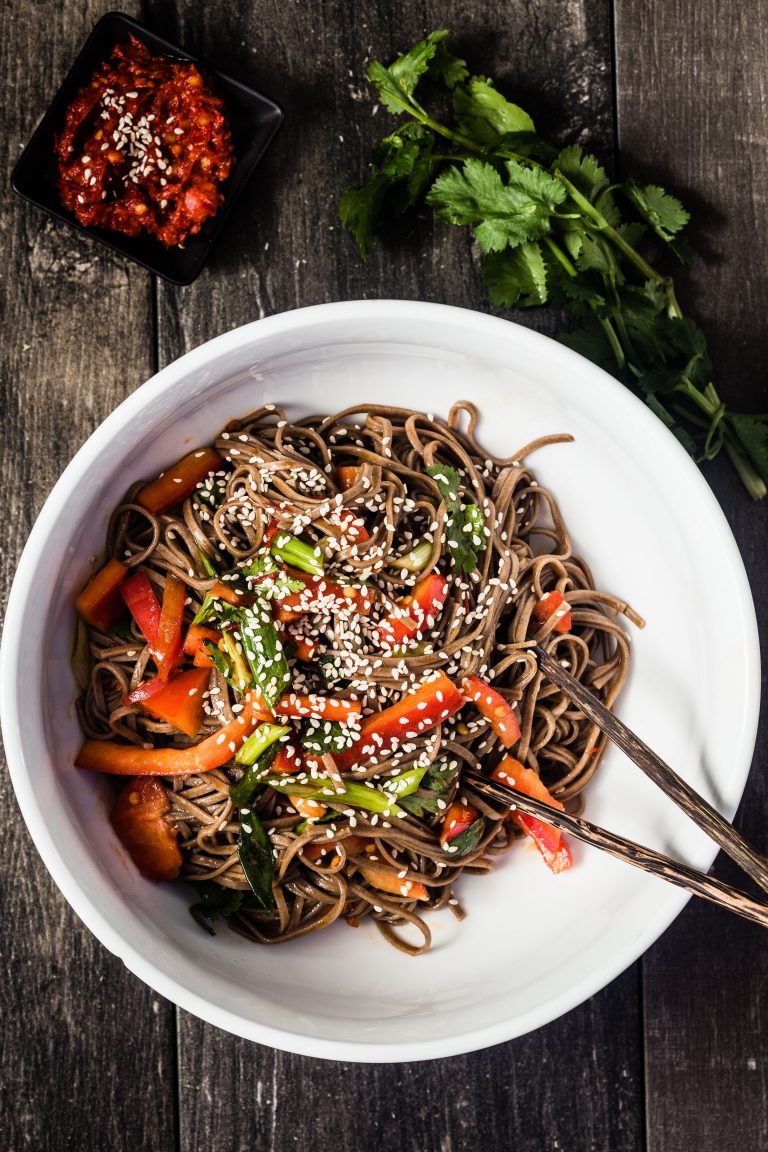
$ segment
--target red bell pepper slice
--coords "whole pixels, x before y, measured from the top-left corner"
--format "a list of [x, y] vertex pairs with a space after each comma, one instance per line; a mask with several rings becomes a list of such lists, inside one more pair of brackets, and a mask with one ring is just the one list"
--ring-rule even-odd
[[149, 777], [138, 777], [127, 781], [119, 793], [110, 815], [110, 820], [118, 837], [143, 876], [156, 882], [175, 879], [179, 876], [182, 864], [182, 856], [176, 832], [164, 818], [171, 809], [171, 804], [165, 787], [156, 779]]
[[161, 678], [166, 679], [175, 663], [180, 659], [182, 652], [183, 619], [186, 594], [186, 588], [182, 581], [172, 574], [167, 574], [157, 634], [157, 649], [156, 658], [158, 666], [158, 673]]
[[75, 600], [76, 609], [87, 622], [104, 633], [121, 616], [125, 609], [125, 604], [120, 592], [120, 587], [127, 575], [128, 569], [117, 560], [111, 559], [104, 567], [94, 574], [84, 589]]
[[124, 703], [140, 705], [144, 711], [168, 723], [191, 737], [196, 736], [201, 727], [203, 714], [203, 693], [208, 683], [209, 668], [197, 667], [182, 673], [165, 681], [159, 676], [139, 686], [124, 698]]
[[[512, 811], [509, 815], [534, 841], [543, 858], [554, 873], [559, 873], [571, 867], [572, 857], [567, 844], [559, 830], [530, 815]], [[525, 795], [549, 805], [563, 811], [563, 804], [552, 796], [536, 772], [527, 768], [514, 758], [505, 756], [492, 773], [492, 778], [518, 790]]]
[[562, 633], [568, 633], [572, 628], [572, 619], [569, 606], [567, 602], [559, 591], [554, 590], [543, 595], [534, 606], [533, 615], [539, 623], [545, 623], [552, 615], [556, 615], [558, 619], [553, 630]]
[[189, 497], [208, 475], [221, 469], [224, 463], [222, 457], [213, 449], [207, 447], [190, 453], [167, 470], [163, 475], [140, 490], [136, 497], [137, 502], [154, 515], [160, 515]]
[[[308, 575], [304, 573], [296, 573], [297, 578], [301, 579], [306, 587], [299, 592], [290, 594], [274, 602], [277, 619], [295, 619], [298, 615], [329, 611], [349, 610], [361, 615], [368, 615], [372, 608], [375, 594], [372, 589], [359, 586], [349, 586], [341, 585], [327, 578]], [[291, 617], [284, 614], [292, 613]]]
[[361, 467], [352, 465], [344, 465], [336, 467], [336, 473], [339, 487], [341, 491], [346, 491], [353, 487], [358, 481], [362, 473]]
[[351, 509], [347, 508], [340, 508], [336, 514], [336, 517], [340, 523], [341, 530], [344, 536], [354, 543], [368, 541], [370, 537], [364, 522], [362, 518]]
[[352, 699], [326, 697], [310, 694], [300, 694], [293, 692], [288, 692], [279, 699], [275, 705], [275, 713], [279, 718], [318, 719], [345, 724], [354, 723], [360, 720], [362, 710], [359, 701]]
[[158, 631], [161, 612], [161, 607], [145, 571], [138, 571], [124, 581], [119, 590], [124, 601], [156, 658], [158, 654]]
[[[296, 775], [303, 770], [305, 766], [301, 755], [289, 744], [283, 744], [280, 747], [275, 758], [272, 762], [270, 772], [277, 775]], [[292, 747], [291, 753], [287, 750]]]
[[464, 706], [465, 701], [458, 689], [444, 673], [440, 672], [433, 678], [425, 681], [414, 691], [405, 695], [394, 705], [364, 718], [360, 727], [360, 739], [351, 747], [333, 756], [341, 772], [374, 757], [380, 758], [396, 750], [401, 743], [411, 740], [442, 723]]
[[188, 630], [183, 645], [183, 651], [185, 655], [193, 658], [193, 664], [197, 667], [207, 668], [215, 665], [206, 647], [206, 641], [218, 646], [221, 636], [219, 631], [199, 625], [191, 625]]
[[440, 573], [434, 572], [423, 577], [414, 586], [411, 594], [399, 600], [394, 611], [385, 618], [379, 630], [379, 640], [384, 646], [393, 647], [402, 643], [405, 638], [432, 626], [443, 607], [448, 594], [448, 581]]
[[488, 721], [505, 748], [510, 748], [520, 739], [521, 731], [517, 715], [511, 704], [494, 688], [477, 676], [467, 676], [461, 683], [461, 687], [467, 700], [475, 704], [478, 710]]
[[205, 773], [228, 763], [256, 726], [263, 721], [264, 713], [257, 698], [249, 693], [243, 698], [244, 710], [219, 730], [196, 745], [184, 749], [158, 748], [147, 749], [136, 745], [120, 744], [110, 741], [86, 740], [75, 758], [75, 766], [84, 769], [125, 776], [178, 776]]
[[479, 816], [478, 810], [466, 800], [454, 801], [447, 809], [442, 820], [440, 836], [440, 842], [443, 847], [467, 831]]

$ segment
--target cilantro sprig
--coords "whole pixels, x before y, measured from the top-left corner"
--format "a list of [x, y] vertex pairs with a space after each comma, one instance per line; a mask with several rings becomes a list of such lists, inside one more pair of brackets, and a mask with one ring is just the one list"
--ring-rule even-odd
[[485, 540], [482, 511], [476, 504], [463, 502], [460, 497], [461, 475], [454, 469], [441, 463], [426, 468], [426, 472], [434, 481], [447, 508], [447, 516], [445, 530], [448, 549], [454, 566], [459, 573], [468, 573], [477, 569], [478, 553]]
[[[643, 399], [697, 461], [712, 459], [724, 449], [753, 499], [763, 498], [768, 488], [768, 414], [732, 414], [717, 392], [703, 332], [678, 304], [673, 278], [653, 268], [637, 247], [649, 233], [681, 260], [688, 260], [690, 250], [684, 233], [690, 216], [678, 199], [656, 184], [612, 181], [598, 161], [575, 144], [559, 151], [538, 135], [529, 113], [507, 100], [487, 77], [471, 76], [464, 61], [448, 53], [445, 30], [438, 30], [387, 66], [373, 60], [366, 73], [387, 112], [406, 117], [374, 150], [367, 183], [345, 191], [340, 202], [341, 223], [354, 235], [364, 260], [369, 256], [377, 231], [415, 206], [430, 204], [441, 221], [472, 228], [481, 254], [482, 275], [492, 305], [505, 308], [550, 304], [566, 309], [576, 324], [561, 340], [612, 373]], [[421, 102], [419, 87], [424, 78], [449, 91], [452, 113], [448, 124], [434, 118]]]

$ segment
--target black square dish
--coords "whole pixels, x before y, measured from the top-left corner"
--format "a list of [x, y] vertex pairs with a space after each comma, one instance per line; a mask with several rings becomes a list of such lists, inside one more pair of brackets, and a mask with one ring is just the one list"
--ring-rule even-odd
[[[284, 113], [275, 102], [156, 35], [134, 20], [120, 13], [110, 12], [98, 21], [14, 169], [12, 183], [14, 189], [20, 196], [167, 280], [177, 284], [188, 284], [198, 275], [221, 229], [241, 192], [281, 125]], [[217, 93], [224, 100], [235, 153], [235, 164], [222, 189], [224, 200], [215, 215], [207, 219], [198, 233], [189, 237], [184, 247], [166, 247], [148, 233], [133, 237], [94, 226], [82, 226], [61, 201], [57, 185], [58, 171], [54, 142], [64, 126], [67, 109], [79, 91], [88, 83], [97, 67], [109, 58], [117, 45], [128, 40], [131, 35], [143, 42], [150, 52], [194, 63], [210, 77]]]

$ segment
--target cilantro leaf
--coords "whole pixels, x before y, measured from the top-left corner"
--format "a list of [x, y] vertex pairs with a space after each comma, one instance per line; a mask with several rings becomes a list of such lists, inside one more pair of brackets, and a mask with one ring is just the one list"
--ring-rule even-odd
[[486, 146], [496, 146], [504, 136], [523, 134], [534, 136], [535, 128], [533, 121], [524, 110], [506, 100], [490, 80], [478, 76], [470, 78], [466, 84], [455, 88], [453, 95], [453, 109], [458, 129], [461, 133]]
[[[368, 74], [386, 110], [406, 117], [377, 150], [366, 187], [346, 190], [341, 203], [342, 222], [354, 235], [365, 259], [378, 229], [412, 207], [425, 203], [434, 206], [438, 220], [471, 227], [482, 255], [482, 271], [491, 302], [499, 307], [534, 306], [546, 302], [565, 309], [581, 326], [562, 337], [563, 342], [603, 366], [640, 396], [697, 459], [710, 459], [725, 446], [749, 494], [757, 499], [767, 495], [765, 417], [738, 416], [734, 422], [717, 394], [703, 337], [683, 315], [671, 277], [653, 268], [638, 247], [650, 230], [683, 262], [689, 262], [691, 250], [684, 232], [690, 216], [678, 199], [656, 184], [613, 183], [603, 164], [576, 144], [559, 150], [536, 133], [531, 117], [500, 94], [489, 77], [469, 75], [465, 62], [447, 52], [444, 29], [425, 38], [387, 67], [375, 61]], [[451, 91], [451, 112], [443, 123], [418, 103], [414, 94], [424, 75]], [[474, 560], [456, 537], [450, 541], [459, 572]], [[624, 221], [615, 192], [638, 213], [641, 221]], [[459, 508], [456, 521], [473, 536], [473, 514]]]
[[440, 80], [450, 89], [465, 80], [469, 74], [465, 60], [450, 54], [445, 46], [444, 38], [437, 43], [435, 52], [429, 64], [427, 71], [427, 78], [436, 82]]
[[474, 503], [467, 504], [460, 502], [461, 475], [454, 469], [442, 464], [438, 464], [427, 467], [426, 472], [434, 481], [447, 509], [445, 529], [447, 543], [454, 567], [461, 573], [468, 573], [475, 570], [479, 551], [485, 544], [485, 535], [482, 510]]
[[624, 281], [624, 277], [615, 254], [606, 241], [600, 236], [588, 233], [584, 233], [581, 238], [581, 244], [576, 264], [579, 271], [584, 272], [592, 270], [607, 278], [614, 285], [621, 285]]
[[615, 360], [613, 350], [605, 332], [595, 317], [589, 317], [581, 327], [558, 334], [558, 341], [609, 372], [615, 367]]
[[472, 823], [468, 828], [453, 839], [447, 846], [447, 850], [450, 854], [458, 856], [465, 856], [476, 850], [485, 832], [486, 824], [485, 817], [481, 816]]
[[229, 792], [232, 803], [238, 807], [247, 806], [252, 800], [253, 795], [262, 777], [267, 775], [280, 747], [280, 742], [274, 742], [251, 765], [246, 766], [242, 778], [230, 785]]
[[292, 681], [285, 652], [270, 612], [261, 605], [257, 605], [252, 608], [245, 608], [239, 612], [239, 635], [245, 657], [252, 673], [253, 683], [258, 689], [269, 707], [273, 706]]
[[451, 167], [439, 175], [426, 197], [427, 202], [436, 207], [438, 219], [455, 224], [474, 224], [476, 236], [482, 252], [492, 252], [544, 236], [550, 229], [550, 215], [565, 198], [565, 189], [559, 182], [540, 169], [529, 169], [514, 161], [508, 161], [503, 165], [507, 178], [506, 184], [493, 164], [471, 159], [464, 162], [462, 169]]
[[190, 906], [190, 912], [199, 925], [211, 935], [216, 934], [211, 924], [219, 915], [227, 917], [238, 911], [242, 903], [244, 892], [238, 889], [227, 888], [212, 880], [205, 880], [193, 883], [194, 889], [201, 899]]
[[[377, 61], [372, 61], [368, 68], [368, 78], [378, 92], [382, 103], [387, 110], [396, 114], [412, 109], [416, 105], [413, 96], [420, 79], [427, 71], [437, 52], [438, 45], [447, 35], [447, 30], [439, 30], [432, 33], [424, 40], [416, 44], [406, 53], [398, 57], [388, 68]], [[455, 64], [450, 69], [455, 73]], [[436, 66], [440, 67], [440, 58]]]
[[570, 180], [591, 202], [609, 186], [609, 179], [604, 169], [593, 155], [584, 155], [579, 145], [573, 144], [562, 151], [555, 160], [553, 166]]
[[327, 752], [340, 753], [353, 746], [358, 738], [359, 732], [350, 726], [334, 722], [311, 719], [302, 727], [301, 744], [309, 752], [317, 756], [321, 756]]
[[345, 190], [340, 201], [339, 212], [342, 225], [353, 234], [363, 260], [367, 260], [374, 242], [374, 235], [379, 226], [382, 210], [392, 178], [382, 174], [374, 175], [363, 187], [350, 187]]
[[400, 798], [398, 802], [415, 816], [434, 815], [440, 810], [439, 801], [443, 802], [453, 786], [459, 772], [458, 762], [449, 763], [443, 760], [437, 760], [429, 769], [416, 792]]
[[482, 275], [492, 305], [499, 307], [529, 306], [546, 303], [547, 298], [547, 272], [540, 246], [537, 242], [528, 242], [513, 249], [485, 254], [482, 260]]
[[638, 211], [660, 238], [670, 243], [690, 220], [690, 215], [677, 198], [667, 193], [659, 185], [647, 185], [642, 188], [633, 182], [628, 182], [625, 186], [626, 193]]
[[735, 433], [741, 447], [748, 456], [763, 481], [768, 482], [768, 415], [762, 414], [758, 415], [730, 414], [728, 418], [728, 425]]
[[272, 887], [274, 872], [274, 858], [270, 839], [256, 813], [247, 808], [240, 808], [240, 832], [237, 850], [241, 866], [259, 906], [267, 912], [275, 913], [275, 903]]

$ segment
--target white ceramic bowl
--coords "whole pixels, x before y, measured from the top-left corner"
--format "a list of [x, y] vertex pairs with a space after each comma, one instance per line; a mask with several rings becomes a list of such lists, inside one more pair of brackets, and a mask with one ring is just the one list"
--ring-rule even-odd
[[[544, 449], [533, 462], [540, 478], [557, 493], [577, 549], [591, 562], [599, 586], [622, 594], [647, 618], [648, 627], [634, 635], [634, 665], [619, 708], [624, 720], [729, 817], [734, 812], [748, 772], [757, 722], [759, 666], [754, 613], [743, 566], [723, 515], [699, 472], [661, 423], [613, 379], [562, 346], [532, 331], [483, 315], [432, 304], [381, 301], [332, 304], [278, 315], [227, 333], [169, 365], [129, 397], [88, 440], [59, 480], [30, 535], [10, 598], [0, 666], [3, 731], [17, 799], [40, 854], [66, 899], [103, 944], [155, 990], [204, 1019], [244, 1037], [309, 1055], [351, 1060], [396, 1061], [452, 1055], [508, 1039], [554, 1019], [605, 985], [645, 950], [682, 908], [685, 894], [580, 844], [572, 871], [554, 878], [534, 851], [520, 845], [489, 878], [469, 878], [460, 885], [467, 920], [434, 915], [432, 952], [415, 960], [393, 951], [371, 926], [352, 931], [343, 923], [307, 939], [276, 948], [254, 947], [223, 926], [212, 939], [189, 916], [187, 886], [156, 886], [142, 879], [118, 845], [107, 819], [107, 781], [71, 767], [79, 741], [69, 654], [74, 620], [73, 599], [89, 572], [89, 556], [102, 552], [108, 515], [132, 480], [152, 476], [190, 448], [208, 441], [224, 422], [266, 401], [280, 402], [295, 416], [373, 400], [444, 413], [456, 398], [471, 397], [483, 412], [480, 441], [505, 454], [541, 433], [571, 431], [577, 443]], [[619, 753], [612, 749], [586, 797], [589, 818], [705, 869], [715, 848]]]

